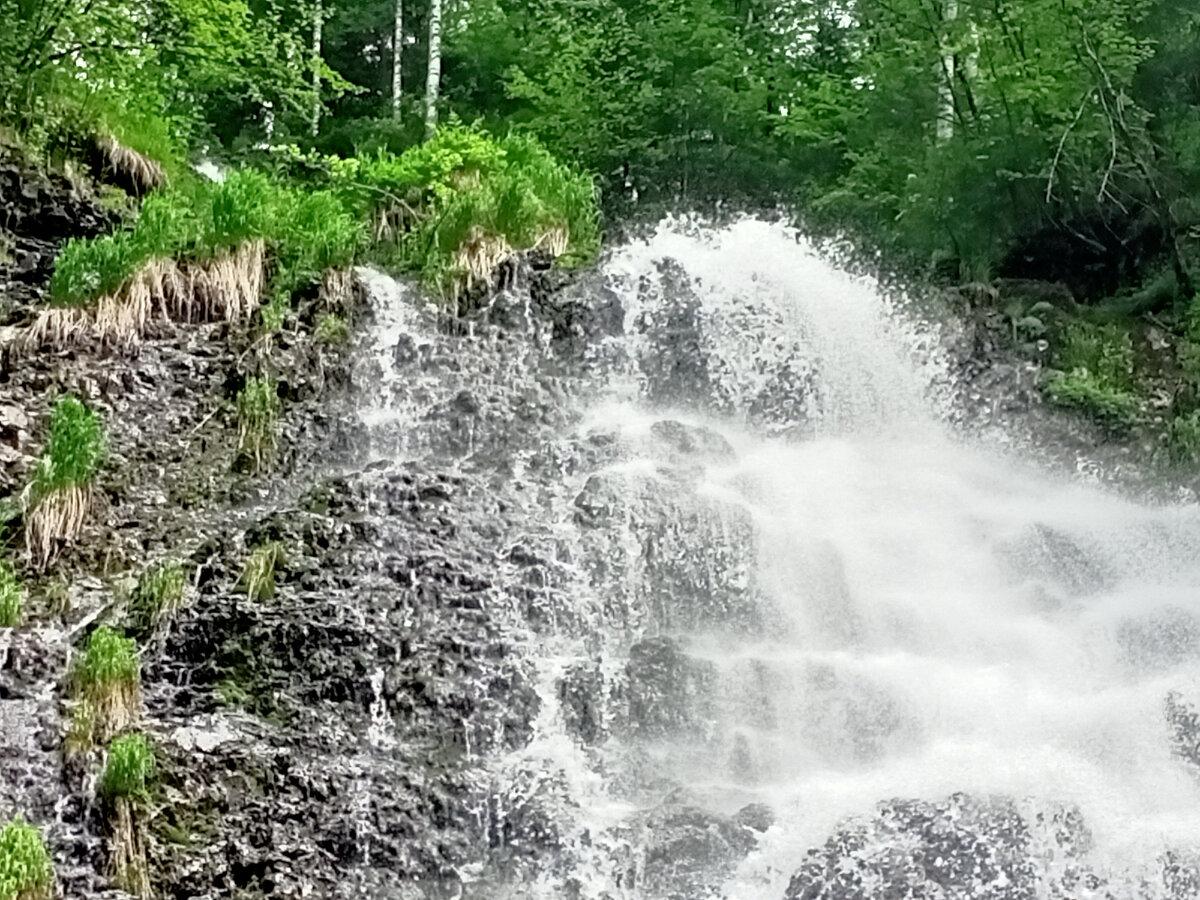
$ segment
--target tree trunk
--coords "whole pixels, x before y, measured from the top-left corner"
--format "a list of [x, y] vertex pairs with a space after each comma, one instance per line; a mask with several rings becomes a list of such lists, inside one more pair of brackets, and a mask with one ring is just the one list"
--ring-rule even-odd
[[403, 0], [395, 0], [392, 72], [392, 114], [395, 121], [399, 122], [401, 118], [402, 76], [402, 55], [404, 35], [403, 24]]
[[323, 9], [323, 0], [314, 0], [311, 55], [313, 103], [310, 126], [311, 136], [316, 137], [319, 132], [321, 113], [321, 96], [320, 91], [321, 81], [320, 68], [322, 57]]
[[[938, 112], [936, 126], [936, 134], [938, 142], [946, 142], [953, 138], [954, 130], [955, 103], [953, 89], [956, 62], [948, 40], [943, 38], [943, 54], [940, 61], [938, 96]], [[946, 0], [943, 15], [945, 23], [952, 23], [958, 18], [958, 0]]]
[[426, 139], [432, 138], [436, 130], [438, 117], [437, 108], [441, 69], [441, 50], [442, 0], [431, 0], [429, 27], [429, 50], [425, 108]]

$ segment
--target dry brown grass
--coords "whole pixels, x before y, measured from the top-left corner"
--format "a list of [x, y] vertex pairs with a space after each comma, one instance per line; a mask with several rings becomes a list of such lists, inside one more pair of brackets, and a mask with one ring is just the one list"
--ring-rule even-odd
[[477, 285], [487, 286], [491, 284], [494, 271], [499, 265], [512, 257], [514, 251], [504, 237], [489, 234], [478, 228], [473, 228], [467, 237], [455, 252], [452, 258], [452, 266], [459, 277], [454, 286], [453, 292], [456, 305], [459, 297], [464, 292], [468, 293]]
[[117, 797], [112, 800], [112, 811], [110, 849], [110, 870], [115, 884], [126, 893], [145, 900], [152, 896], [144, 830], [135, 815], [134, 804], [129, 798]]
[[85, 309], [70, 307], [57, 307], [42, 310], [33, 324], [27, 331], [23, 342], [25, 349], [33, 350], [48, 349], [59, 349], [76, 344], [93, 331], [93, 318], [91, 312]]
[[554, 258], [561, 256], [566, 252], [569, 244], [569, 232], [566, 225], [552, 227], [544, 232], [535, 244], [533, 249], [543, 249]]
[[349, 307], [353, 298], [355, 279], [353, 272], [349, 269], [328, 269], [323, 275], [317, 296], [326, 309], [345, 309]]
[[91, 508], [92, 492], [90, 484], [76, 484], [56, 488], [38, 500], [24, 515], [26, 545], [35, 563], [42, 568], [53, 559], [62, 545], [71, 543], [78, 538]]
[[60, 349], [95, 342], [122, 352], [135, 352], [153, 318], [184, 323], [220, 321], [238, 322], [247, 320], [260, 305], [265, 282], [266, 247], [263, 241], [251, 241], [204, 262], [181, 264], [166, 258], [152, 259], [114, 293], [100, 297], [94, 308], [60, 307], [42, 310], [28, 331], [23, 345], [29, 350]]
[[133, 193], [140, 196], [166, 185], [167, 181], [165, 171], [160, 163], [122, 144], [109, 134], [98, 138], [96, 144], [103, 158], [106, 169], [111, 172], [133, 189]]

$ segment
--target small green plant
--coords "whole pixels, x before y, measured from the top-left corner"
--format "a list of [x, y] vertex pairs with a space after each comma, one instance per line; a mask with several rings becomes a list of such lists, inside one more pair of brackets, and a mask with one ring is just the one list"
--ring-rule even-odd
[[1056, 365], [1061, 371], [1051, 377], [1046, 384], [1046, 395], [1056, 404], [1077, 409], [1111, 427], [1124, 429], [1133, 426], [1141, 412], [1142, 407], [1134, 377], [1134, 348], [1129, 332], [1115, 325], [1100, 325], [1078, 322], [1068, 326], [1061, 338], [1055, 354]]
[[57, 402], [52, 413], [47, 445], [38, 463], [33, 481], [26, 493], [26, 504], [31, 510], [26, 517], [26, 545], [42, 566], [52, 558], [60, 542], [74, 540], [82, 529], [91, 505], [91, 483], [107, 453], [99, 416], [74, 397], [67, 396]]
[[228, 677], [218, 682], [214, 687], [214, 693], [218, 703], [225, 707], [236, 709], [249, 709], [252, 704], [252, 698], [248, 690], [236, 679], [232, 677]]
[[247, 594], [252, 600], [263, 602], [274, 597], [276, 586], [276, 573], [285, 564], [286, 558], [285, 546], [282, 542], [274, 541], [255, 547], [247, 559], [244, 569], [241, 583]]
[[236, 404], [239, 427], [239, 450], [252, 458], [256, 469], [261, 468], [266, 460], [275, 450], [277, 424], [281, 409], [277, 386], [273, 380], [266, 376], [248, 378], [236, 398]]
[[127, 728], [136, 718], [141, 704], [140, 681], [140, 664], [137, 654], [136, 642], [131, 638], [124, 638], [108, 627], [100, 626], [92, 634], [74, 676], [76, 696], [89, 705], [92, 718], [92, 739], [104, 739]]
[[51, 900], [55, 893], [55, 878], [51, 860], [40, 831], [18, 818], [6, 824], [0, 832], [0, 900]]
[[24, 590], [12, 566], [6, 562], [0, 560], [0, 627], [16, 628], [23, 624], [24, 618]]
[[314, 334], [315, 340], [320, 344], [332, 346], [345, 344], [349, 341], [350, 333], [348, 325], [343, 317], [332, 314], [325, 314], [318, 322]]
[[1167, 456], [1172, 465], [1189, 466], [1200, 463], [1200, 411], [1194, 411], [1188, 414], [1176, 416], [1169, 424], [1166, 439]]
[[107, 760], [99, 786], [101, 793], [109, 800], [120, 798], [143, 802], [149, 800], [149, 790], [155, 777], [156, 767], [154, 752], [143, 734], [133, 733], [116, 738], [110, 746]]
[[64, 617], [70, 613], [71, 606], [69, 584], [65, 577], [59, 575], [46, 582], [43, 591], [45, 601], [48, 612], [52, 615]]
[[139, 577], [131, 597], [131, 610], [134, 621], [143, 633], [151, 631], [176, 612], [182, 604], [186, 586], [186, 576], [182, 565], [177, 562], [166, 562], [145, 570]]

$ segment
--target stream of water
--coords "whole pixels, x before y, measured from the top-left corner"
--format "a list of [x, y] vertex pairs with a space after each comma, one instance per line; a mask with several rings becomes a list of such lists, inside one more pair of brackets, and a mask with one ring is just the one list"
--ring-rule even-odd
[[[1200, 513], [1194, 505], [1147, 506], [999, 455], [949, 427], [948, 371], [936, 328], [907, 317], [868, 280], [844, 274], [783, 226], [748, 219], [719, 229], [668, 221], [651, 238], [616, 251], [603, 274], [625, 311], [624, 333], [599, 343], [578, 407], [549, 441], [560, 448], [593, 442], [620, 449], [564, 468], [558, 485], [542, 485], [542, 523], [560, 542], [559, 621], [529, 639], [543, 702], [528, 746], [487, 762], [499, 794], [497, 816], [533, 781], [554, 785], [562, 862], [503, 890], [482, 887], [476, 896], [781, 900], [809, 850], [820, 847], [848, 821], [870, 822], [879, 804], [897, 798], [943, 803], [951, 794], [1010, 799], [1020, 810], [1077, 809], [1091, 833], [1081, 860], [1106, 881], [1109, 894], [1052, 891], [1053, 864], [1038, 867], [1035, 896], [1172, 896], [1156, 873], [1163, 853], [1200, 844], [1200, 779], [1174, 751], [1166, 700], [1174, 692], [1200, 697]], [[722, 818], [750, 808], [770, 810], [750, 851], [706, 868], [705, 850], [654, 850], [655, 811], [668, 800]], [[410, 293], [376, 285], [380, 347], [421, 343]], [[367, 421], [418, 422], [422, 386], [384, 381], [391, 395], [372, 408]], [[674, 866], [699, 870], [703, 893], [661, 874], [663, 852]], [[411, 435], [395, 453], [423, 452]]]

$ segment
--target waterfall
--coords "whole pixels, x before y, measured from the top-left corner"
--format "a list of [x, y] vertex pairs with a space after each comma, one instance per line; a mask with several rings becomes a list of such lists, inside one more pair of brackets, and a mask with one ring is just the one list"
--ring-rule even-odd
[[[485, 603], [508, 624], [534, 674], [539, 706], [526, 741], [466, 733], [489, 852], [462, 880], [464, 896], [526, 898], [834, 898], [883, 896], [898, 883], [938, 883], [920, 896], [964, 896], [941, 858], [976, 858], [977, 896], [1184, 896], [1163, 862], [1199, 849], [1200, 779], [1185, 757], [1200, 758], [1190, 701], [1200, 700], [1200, 514], [1194, 505], [1146, 505], [1000, 455], [952, 427], [949, 365], [936, 326], [912, 314], [910, 301], [841, 270], [785, 226], [747, 219], [720, 228], [669, 219], [650, 238], [615, 250], [590, 293], [618, 299], [625, 320], [565, 363], [545, 329], [522, 333], [485, 325], [466, 335], [440, 332], [415, 297], [377, 273], [366, 276], [377, 314], [375, 361], [385, 371], [363, 403], [379, 449], [396, 459], [484, 474], [504, 496], [505, 531], [493, 564], [498, 586]], [[854, 891], [829, 880], [852, 870], [861, 874]], [[906, 869], [930, 845], [943, 855]]]

